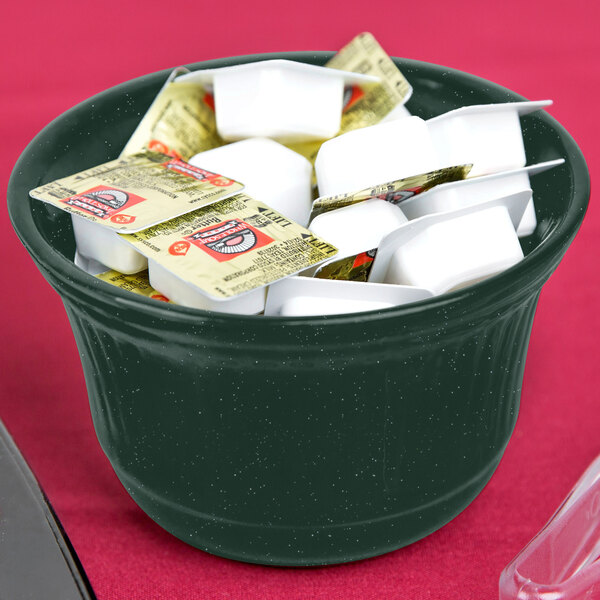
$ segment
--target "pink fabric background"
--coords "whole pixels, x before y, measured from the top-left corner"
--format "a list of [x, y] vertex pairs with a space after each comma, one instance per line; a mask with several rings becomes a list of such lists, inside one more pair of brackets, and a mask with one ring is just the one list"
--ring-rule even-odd
[[[581, 232], [543, 292], [535, 320], [526, 370], [521, 410], [516, 430], [496, 475], [475, 502], [450, 524], [417, 544], [384, 556], [344, 566], [308, 569], [278, 569], [242, 564], [205, 554], [173, 538], [143, 514], [120, 485], [95, 438], [77, 351], [61, 302], [40, 275], [12, 231], [5, 208], [0, 213], [2, 271], [0, 373], [0, 414], [41, 482], [65, 528], [100, 600], [196, 599], [293, 599], [496, 598], [499, 572], [544, 523], [584, 469], [600, 451], [600, 372], [597, 345], [600, 334], [598, 256], [600, 245], [600, 214], [593, 201]], [[459, 0], [452, 3], [372, 1], [346, 4], [322, 1], [221, 3], [181, 2], [39, 2], [6, 2], [2, 9], [3, 41], [0, 84], [0, 178], [5, 189], [12, 166], [28, 141], [49, 121], [78, 102], [106, 88], [146, 73], [208, 58], [269, 51], [337, 49], [362, 30], [372, 31], [390, 54], [448, 65], [493, 80], [533, 99], [554, 98], [550, 111], [572, 134], [586, 155], [593, 180], [600, 171], [600, 125], [596, 103], [600, 89], [599, 4], [583, 0], [539, 2]]]

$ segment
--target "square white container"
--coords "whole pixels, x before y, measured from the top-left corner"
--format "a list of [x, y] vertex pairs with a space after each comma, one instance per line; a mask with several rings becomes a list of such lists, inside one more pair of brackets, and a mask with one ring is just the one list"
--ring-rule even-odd
[[369, 200], [321, 214], [314, 218], [310, 224], [309, 229], [316, 235], [338, 248], [338, 253], [333, 261], [378, 247], [383, 237], [406, 223], [407, 219], [399, 207], [381, 199], [369, 199]]
[[320, 196], [329, 196], [356, 191], [412, 175], [423, 173], [439, 168], [467, 164], [473, 164], [469, 177], [523, 167], [526, 160], [519, 117], [549, 105], [552, 101], [510, 103], [468, 106], [451, 111], [427, 121], [414, 117], [395, 118], [394, 112], [403, 113], [398, 107], [379, 124], [349, 132], [327, 141], [320, 148], [315, 164]]
[[406, 117], [351, 131], [323, 143], [316, 157], [315, 166], [320, 196], [329, 196], [353, 192], [408, 176], [428, 172], [438, 168], [439, 162], [437, 152], [432, 142], [426, 122], [418, 117]]
[[358, 85], [380, 81], [376, 77], [354, 73], [287, 60], [277, 59], [191, 72], [178, 78], [177, 81], [192, 81], [212, 86], [214, 95], [217, 129], [223, 139], [232, 141], [252, 137], [268, 137], [287, 142], [326, 139], [336, 135], [340, 127], [345, 85]]
[[218, 173], [223, 173], [245, 185], [244, 193], [264, 203], [285, 216], [303, 226], [307, 226], [312, 204], [312, 191], [311, 187], [312, 165], [305, 157], [270, 139], [264, 138], [251, 138], [203, 152], [195, 155], [188, 162], [192, 165]]
[[534, 201], [532, 196], [529, 202], [517, 229], [517, 233], [518, 237], [525, 237], [531, 235], [535, 230], [537, 226], [537, 220]]
[[522, 260], [523, 254], [516, 232], [516, 227], [520, 221], [530, 198], [530, 192], [521, 192], [509, 196], [455, 211], [430, 215], [411, 221], [382, 240], [370, 273], [369, 281], [376, 282], [417, 286], [429, 289], [436, 295], [471, 284], [500, 272]]
[[83, 256], [76, 250], [73, 261], [75, 265], [87, 273], [94, 276], [104, 273], [110, 270], [108, 267], [92, 259], [87, 258]]
[[150, 285], [174, 303], [184, 306], [206, 310], [236, 314], [257, 314], [263, 312], [265, 305], [266, 287], [258, 288], [230, 299], [216, 300], [202, 293], [194, 286], [185, 282], [155, 261], [149, 259], [148, 264]]
[[78, 253], [86, 258], [95, 260], [112, 269], [125, 274], [134, 274], [147, 268], [148, 264], [147, 259], [121, 238], [118, 233], [103, 226], [76, 215], [71, 215], [74, 234]]
[[[401, 202], [400, 207], [408, 219], [412, 220], [426, 215], [455, 210], [521, 192], [531, 192], [530, 176], [534, 175], [564, 163], [564, 159], [558, 159], [516, 169], [439, 185], [427, 191], [409, 198]], [[530, 200], [517, 230], [519, 236], [529, 235], [535, 230], [536, 220], [533, 199]]]
[[293, 276], [272, 284], [268, 291], [265, 315], [292, 316], [312, 316], [350, 313], [384, 309], [425, 299], [434, 296], [429, 290], [408, 286], [332, 280]]
[[525, 166], [526, 159], [519, 117], [552, 104], [551, 100], [532, 102], [519, 102], [468, 106], [453, 110], [428, 120], [427, 125], [442, 166], [469, 164], [473, 165], [468, 177], [472, 177]]

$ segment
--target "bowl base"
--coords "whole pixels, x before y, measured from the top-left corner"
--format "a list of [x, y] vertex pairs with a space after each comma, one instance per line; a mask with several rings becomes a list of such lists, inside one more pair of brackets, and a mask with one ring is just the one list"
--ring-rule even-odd
[[504, 447], [485, 468], [457, 489], [421, 507], [400, 513], [365, 521], [327, 526], [289, 526], [245, 523], [182, 508], [158, 496], [122, 471], [114, 470], [127, 491], [147, 515], [167, 531], [188, 544], [214, 555], [244, 562], [274, 566], [312, 566], [340, 564], [377, 556], [400, 549], [433, 533], [451, 521], [475, 499], [491, 478], [504, 452]]

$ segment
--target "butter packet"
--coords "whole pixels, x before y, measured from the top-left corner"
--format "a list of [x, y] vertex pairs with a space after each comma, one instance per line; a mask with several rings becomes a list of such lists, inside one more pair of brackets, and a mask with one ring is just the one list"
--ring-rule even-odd
[[471, 170], [472, 165], [460, 165], [458, 166], [448, 167], [382, 184], [353, 193], [346, 193], [328, 197], [321, 197], [314, 201], [311, 211], [310, 220], [323, 213], [375, 198], [382, 199], [397, 205], [414, 196], [441, 184], [465, 179]]
[[158, 291], [151, 287], [147, 270], [131, 275], [119, 273], [118, 271], [111, 270], [95, 275], [99, 279], [117, 287], [145, 297], [164, 302], [171, 303], [171, 301]]
[[[440, 184], [462, 180], [466, 178], [472, 165], [461, 165], [437, 170], [424, 174], [409, 177], [350, 194], [340, 194], [335, 196], [319, 198], [314, 202], [311, 214], [311, 220], [317, 216], [326, 212], [375, 198], [382, 199], [397, 205], [401, 205], [405, 201]], [[317, 269], [314, 274], [314, 278], [367, 282], [378, 248], [373, 248], [358, 254], [328, 261]]]
[[160, 153], [147, 151], [117, 159], [41, 186], [30, 192], [30, 196], [118, 232], [135, 232], [194, 210], [235, 194], [243, 189], [244, 185], [231, 179], [191, 165], [181, 160]]
[[244, 194], [238, 194], [230, 198], [140, 232], [121, 236], [148, 258], [152, 277], [152, 262], [157, 263], [207, 296], [217, 300], [224, 300], [267, 285], [283, 278], [297, 273], [333, 257], [337, 252], [336, 248], [304, 228], [268, 207]]
[[141, 271], [134, 274], [123, 274], [118, 271], [109, 269], [106, 265], [82, 255], [76, 249], [73, 261], [76, 266], [87, 273], [110, 284], [133, 293], [161, 301], [172, 303], [168, 298], [150, 286], [148, 270]]
[[364, 32], [358, 35], [325, 64], [329, 67], [374, 76], [380, 78], [380, 83], [360, 90], [352, 90], [356, 97], [351, 97], [346, 106], [342, 124], [343, 132], [375, 124], [381, 120], [399, 104], [406, 103], [412, 94], [412, 87], [392, 60], [383, 49], [371, 33]]
[[357, 255], [342, 258], [338, 260], [329, 261], [318, 268], [314, 275], [314, 278], [363, 282], [367, 282], [377, 251], [377, 249], [372, 249]]
[[200, 84], [174, 81], [177, 76], [190, 72], [186, 67], [178, 67], [171, 73], [166, 82], [157, 95], [121, 153], [121, 157], [147, 150], [156, 151], [186, 160], [198, 153], [226, 144], [217, 133], [213, 97]]
[[[354, 86], [348, 88], [339, 131], [337, 135], [356, 129], [377, 124], [397, 106], [407, 101], [412, 93], [412, 88], [401, 72], [371, 33], [361, 33], [345, 46], [324, 65], [328, 67], [379, 77], [381, 81], [364, 87]], [[302, 142], [286, 145], [291, 149], [303, 155], [314, 164], [321, 142]]]

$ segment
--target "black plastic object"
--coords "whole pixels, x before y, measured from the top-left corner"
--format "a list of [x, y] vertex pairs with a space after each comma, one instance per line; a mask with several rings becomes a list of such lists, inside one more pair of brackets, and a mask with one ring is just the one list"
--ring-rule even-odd
[[[9, 209], [15, 229], [45, 277], [62, 296], [81, 355], [96, 433], [121, 482], [147, 514], [175, 536], [208, 552], [245, 561], [281, 565], [310, 565], [343, 562], [381, 554], [418, 540], [450, 521], [476, 497], [497, 467], [515, 423], [532, 320], [541, 287], [558, 264], [583, 219], [589, 196], [589, 177], [583, 156], [568, 133], [544, 111], [522, 119], [529, 164], [564, 156], [566, 164], [533, 178], [539, 225], [525, 245], [526, 259], [504, 273], [465, 289], [411, 305], [360, 314], [288, 318], [218, 314], [174, 306], [139, 297], [88, 276], [73, 265], [74, 244], [69, 215], [27, 197], [30, 188], [116, 157], [166, 78], [166, 71], [130, 81], [77, 105], [50, 124], [28, 146], [15, 167], [9, 187]], [[474, 76], [426, 63], [396, 60], [415, 90], [408, 107], [412, 113], [426, 118], [466, 104], [523, 100], [517, 94]], [[192, 70], [271, 58], [287, 58], [323, 65], [331, 53], [294, 53], [223, 59], [192, 65]]]
[[0, 598], [8, 600], [52, 599], [69, 600], [93, 600], [95, 596], [71, 545], [27, 464], [0, 420]]

